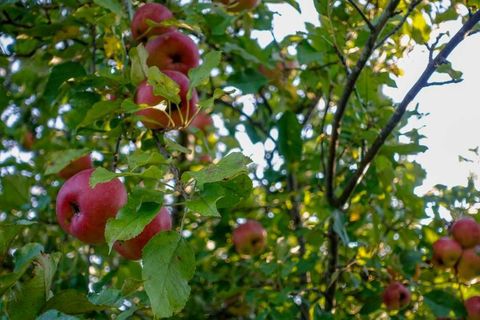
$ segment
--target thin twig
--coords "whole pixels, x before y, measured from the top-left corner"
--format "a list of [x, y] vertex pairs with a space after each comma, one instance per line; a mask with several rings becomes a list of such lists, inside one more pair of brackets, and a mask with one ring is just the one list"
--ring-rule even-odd
[[361, 8], [359, 8], [357, 4], [356, 4], [354, 0], [348, 0], [348, 1], [360, 15], [364, 21], [367, 25], [370, 30], [373, 31], [375, 27], [374, 26], [367, 17], [366, 17]]
[[436, 86], [440, 86], [444, 85], [453, 84], [459, 83], [463, 81], [463, 79], [450, 79], [452, 80], [443, 81], [433, 82], [429, 82], [423, 87]]

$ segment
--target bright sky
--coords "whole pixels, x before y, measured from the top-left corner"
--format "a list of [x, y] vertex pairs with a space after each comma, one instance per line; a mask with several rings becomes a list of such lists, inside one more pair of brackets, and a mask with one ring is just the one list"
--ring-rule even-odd
[[[457, 84], [426, 88], [418, 95], [416, 100], [411, 104], [412, 108], [418, 101], [421, 113], [430, 113], [420, 121], [411, 121], [409, 125], [418, 128], [423, 127], [420, 132], [427, 137], [421, 141], [429, 149], [424, 153], [412, 158], [421, 164], [427, 171], [427, 176], [423, 186], [416, 191], [422, 193], [427, 191], [437, 184], [441, 183], [449, 186], [460, 185], [466, 185], [467, 177], [472, 173], [479, 174], [479, 160], [468, 149], [477, 147], [480, 143], [479, 139], [480, 135], [480, 112], [478, 94], [480, 78], [480, 62], [478, 58], [480, 51], [480, 35], [477, 34], [465, 40], [453, 53], [450, 59], [455, 69], [463, 72], [464, 82]], [[308, 22], [318, 25], [318, 18], [312, 0], [301, 0], [302, 15], [287, 5], [268, 5], [272, 10], [280, 13], [274, 17], [274, 29], [277, 39], [281, 39], [286, 35], [305, 30], [304, 22]], [[398, 88], [384, 91], [398, 102], [410, 88], [424, 69], [428, 61], [428, 53], [425, 47], [417, 47], [400, 62], [400, 66], [404, 71], [404, 76], [396, 80]], [[250, 155], [257, 164], [261, 165], [263, 161], [263, 148], [258, 144], [254, 146], [248, 140], [246, 134], [237, 134], [246, 155]], [[268, 32], [257, 32], [253, 35], [258, 38], [261, 44], [266, 44], [270, 42], [271, 38]], [[447, 23], [444, 31], [449, 30], [452, 36], [460, 27], [460, 23]], [[458, 155], [465, 156], [472, 159], [474, 163], [459, 162]]]

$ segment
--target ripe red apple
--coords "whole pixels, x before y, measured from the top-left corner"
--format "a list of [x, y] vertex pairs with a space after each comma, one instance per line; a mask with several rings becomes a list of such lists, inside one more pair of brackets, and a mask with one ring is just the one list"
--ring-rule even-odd
[[173, 31], [161, 35], [148, 41], [145, 47], [148, 53], [147, 64], [150, 66], [156, 66], [161, 70], [173, 70], [188, 74], [189, 70], [199, 65], [199, 53], [197, 45], [187, 36], [177, 31]]
[[73, 176], [77, 173], [84, 170], [92, 168], [92, 161], [90, 155], [86, 155], [72, 161], [57, 174], [62, 178], [66, 180]]
[[434, 264], [440, 267], [453, 267], [457, 262], [462, 254], [462, 247], [454, 240], [448, 237], [443, 237], [435, 242], [433, 245], [433, 260]]
[[206, 131], [209, 127], [213, 126], [213, 121], [210, 115], [205, 112], [201, 111], [197, 113], [197, 114], [194, 118], [191, 123], [191, 126], [194, 127], [198, 128], [199, 130]]
[[462, 255], [456, 267], [457, 274], [460, 280], [468, 281], [480, 275], [480, 246], [476, 246], [476, 247], [464, 250]]
[[[189, 84], [188, 78], [183, 74], [176, 71], [166, 70], [163, 72], [178, 84], [180, 89], [179, 95], [181, 100], [181, 102], [179, 106], [172, 104], [170, 110], [161, 110], [158, 108], [146, 108], [139, 111], [136, 114], [146, 118], [142, 121], [147, 128], [154, 129], [166, 128], [171, 129], [182, 127], [184, 127], [189, 123], [196, 112], [196, 106], [198, 99], [196, 91], [192, 91], [192, 97], [187, 103], [187, 95]], [[140, 105], [145, 104], [149, 106], [155, 106], [166, 100], [161, 96], [155, 96], [153, 92], [153, 88], [145, 81], [138, 86], [135, 98], [135, 102]]]
[[473, 296], [475, 297], [468, 298], [464, 303], [467, 313], [467, 320], [480, 320], [480, 296]]
[[480, 227], [474, 219], [470, 217], [465, 217], [456, 221], [451, 228], [451, 233], [453, 237], [461, 246], [465, 248], [469, 248], [473, 247], [478, 244], [480, 244]]
[[388, 310], [395, 310], [402, 309], [410, 303], [411, 295], [409, 290], [403, 285], [399, 282], [394, 281], [390, 283], [384, 290], [382, 297], [383, 301], [386, 306]]
[[162, 207], [158, 214], [144, 229], [139, 235], [134, 238], [124, 241], [116, 241], [114, 245], [114, 249], [121, 255], [126, 259], [135, 260], [141, 259], [142, 255], [142, 251], [145, 246], [152, 237], [158, 233], [162, 231], [172, 230], [172, 219], [168, 210], [168, 209]]
[[21, 144], [26, 150], [31, 150], [33, 146], [35, 139], [35, 138], [34, 134], [30, 131], [25, 131], [22, 137]]
[[208, 154], [202, 154], [199, 158], [199, 162], [203, 164], [210, 164], [212, 161], [212, 159], [210, 155]]
[[256, 7], [260, 2], [260, 0], [217, 0], [226, 5], [228, 10], [234, 12], [239, 12], [245, 10], [250, 10]]
[[233, 242], [238, 253], [245, 255], [256, 255], [262, 252], [266, 244], [267, 232], [259, 222], [254, 220], [247, 220], [247, 222], [238, 226], [233, 232]]
[[115, 217], [119, 209], [123, 207], [127, 200], [127, 193], [125, 188], [121, 181], [117, 178], [108, 182], [97, 184], [94, 188], [90, 188], [89, 181], [94, 169], [88, 169], [78, 173], [66, 181], [60, 190], [57, 196], [56, 207], [56, 213], [58, 222], [63, 230], [84, 242], [94, 244], [105, 242], [104, 234], [105, 226], [108, 219]]
[[156, 23], [159, 23], [169, 19], [173, 18], [173, 15], [169, 9], [162, 5], [157, 3], [147, 3], [140, 7], [135, 13], [131, 23], [131, 29], [133, 38], [138, 41], [148, 38], [155, 35], [159, 35], [174, 30], [174, 27], [164, 27], [160, 26], [156, 27], [150, 27], [146, 21], [151, 20]]

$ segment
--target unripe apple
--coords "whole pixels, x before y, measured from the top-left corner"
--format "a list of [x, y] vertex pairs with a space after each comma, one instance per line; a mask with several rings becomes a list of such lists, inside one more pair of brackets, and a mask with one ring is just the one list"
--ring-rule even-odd
[[468, 298], [464, 303], [467, 313], [467, 320], [480, 320], [480, 296], [473, 296], [475, 297]]
[[[187, 77], [181, 73], [176, 71], [166, 70], [163, 72], [178, 84], [180, 89], [179, 96], [181, 100], [180, 105], [178, 106], [172, 103], [170, 109], [161, 110], [157, 107], [145, 108], [137, 112], [136, 114], [144, 117], [143, 123], [147, 128], [154, 129], [172, 129], [187, 126], [196, 112], [196, 105], [198, 101], [197, 91], [193, 90], [191, 99], [187, 102], [187, 94], [189, 85], [189, 81]], [[166, 100], [161, 96], [154, 96], [153, 88], [145, 81], [138, 86], [134, 102], [140, 105], [144, 104], [150, 106], [156, 106]]]
[[197, 45], [187, 36], [177, 31], [173, 31], [161, 35], [148, 41], [145, 47], [148, 53], [147, 64], [150, 66], [156, 66], [161, 70], [173, 70], [181, 72], [187, 75], [189, 70], [198, 66], [199, 64], [199, 53]]
[[480, 244], [480, 227], [474, 219], [470, 217], [465, 217], [456, 221], [451, 228], [451, 233], [453, 237], [461, 246], [465, 248], [469, 248], [473, 247], [478, 244]]
[[199, 130], [206, 131], [209, 127], [213, 126], [213, 121], [210, 115], [205, 112], [201, 111], [197, 113], [197, 114], [193, 119], [190, 126], [198, 128]]
[[174, 27], [164, 27], [160, 26], [156, 27], [150, 27], [146, 21], [151, 20], [156, 23], [160, 23], [166, 20], [173, 18], [173, 15], [169, 9], [162, 5], [157, 3], [147, 3], [140, 7], [135, 13], [131, 23], [131, 29], [133, 38], [138, 41], [148, 38], [155, 35], [159, 35], [174, 30]]
[[22, 137], [21, 144], [26, 150], [31, 150], [33, 146], [35, 139], [35, 138], [34, 134], [30, 131], [25, 131]]
[[411, 296], [410, 292], [404, 285], [399, 282], [394, 281], [390, 283], [384, 290], [382, 297], [383, 301], [386, 306], [388, 310], [395, 310], [402, 309], [410, 303]]
[[453, 267], [458, 261], [462, 254], [462, 247], [454, 240], [448, 237], [443, 237], [435, 242], [433, 245], [433, 260], [434, 264], [440, 267]]
[[118, 210], [124, 206], [127, 200], [127, 193], [125, 188], [121, 181], [116, 178], [108, 182], [98, 184], [93, 188], [90, 187], [89, 181], [94, 169], [88, 169], [78, 173], [66, 181], [60, 190], [57, 196], [56, 207], [56, 213], [58, 222], [63, 230], [86, 243], [96, 244], [105, 242], [104, 233], [106, 223], [109, 218], [113, 218], [117, 214]]
[[86, 155], [72, 161], [58, 173], [59, 176], [64, 179], [68, 179], [77, 173], [84, 170], [92, 168], [92, 161], [90, 155]]
[[460, 280], [468, 281], [480, 275], [480, 246], [476, 246], [476, 247], [464, 250], [462, 255], [456, 267], [457, 274]]
[[259, 222], [254, 220], [248, 220], [243, 224], [239, 225], [233, 232], [233, 242], [238, 253], [245, 255], [256, 255], [262, 252], [266, 244], [267, 232]]
[[172, 219], [168, 209], [162, 207], [158, 214], [144, 229], [139, 235], [134, 238], [124, 241], [116, 241], [114, 245], [114, 249], [121, 255], [125, 258], [131, 260], [136, 260], [141, 259], [142, 255], [142, 251], [145, 246], [151, 238], [161, 231], [166, 231], [172, 229]]
[[227, 6], [227, 10], [234, 12], [239, 12], [245, 10], [250, 10], [256, 7], [260, 2], [260, 0], [216, 0]]

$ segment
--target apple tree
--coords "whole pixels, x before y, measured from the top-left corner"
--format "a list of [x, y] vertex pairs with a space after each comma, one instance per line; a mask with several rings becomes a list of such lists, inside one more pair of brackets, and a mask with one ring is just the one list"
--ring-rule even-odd
[[[406, 126], [410, 117], [425, 117], [412, 102], [424, 88], [452, 85], [462, 80], [462, 73], [449, 62], [449, 55], [462, 41], [480, 31], [480, 0], [379, 0], [313, 1], [319, 24], [306, 23], [304, 32], [294, 32], [279, 40], [272, 27], [277, 3], [301, 12], [303, 0], [166, 0], [147, 3], [135, 0], [51, 0], [19, 1], [6, 0], [0, 3], [0, 267], [1, 319], [260, 319], [480, 319], [480, 289], [474, 284], [480, 275], [480, 228], [477, 222], [479, 196], [472, 176], [467, 185], [449, 188], [440, 184], [424, 196], [414, 192], [424, 179], [425, 171], [412, 157], [426, 150], [419, 129]], [[403, 74], [397, 63], [414, 46], [425, 46], [429, 53], [420, 76], [400, 101], [395, 102], [383, 92]], [[454, 33], [441, 32], [448, 21], [459, 23]], [[267, 34], [271, 42], [262, 46], [257, 34]], [[255, 146], [254, 154], [244, 151], [246, 143]], [[454, 221], [446, 221], [441, 214], [448, 211]]]

